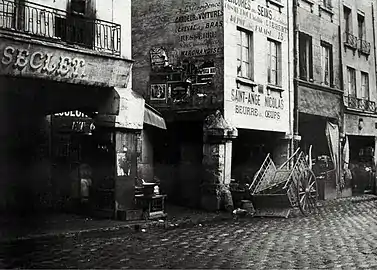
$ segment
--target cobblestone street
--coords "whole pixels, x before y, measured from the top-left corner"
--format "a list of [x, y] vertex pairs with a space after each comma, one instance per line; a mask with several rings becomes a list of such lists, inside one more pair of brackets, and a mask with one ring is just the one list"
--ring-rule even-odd
[[52, 240], [31, 240], [9, 244], [3, 244], [1, 250], [0, 268], [165, 268], [220, 268], [287, 269], [298, 268], [302, 269], [335, 268], [343, 269], [364, 268], [368, 269], [377, 268], [377, 201], [352, 202], [351, 200], [342, 200], [322, 208], [319, 215], [286, 219], [266, 219], [256, 218], [222, 222], [180, 229], [166, 230], [159, 229], [131, 234], [117, 235], [102, 234], [96, 237], [76, 238], [63, 238]]

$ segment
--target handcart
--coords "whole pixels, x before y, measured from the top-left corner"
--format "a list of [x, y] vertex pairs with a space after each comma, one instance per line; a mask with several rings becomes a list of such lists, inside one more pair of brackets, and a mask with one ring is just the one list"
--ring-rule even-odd
[[[298, 148], [291, 157], [277, 169], [269, 153], [266, 157], [259, 170], [255, 175], [249, 189], [253, 203], [254, 208], [258, 211], [258, 209], [290, 209], [298, 208], [302, 214], [306, 216], [317, 211], [318, 203], [318, 186], [316, 178], [307, 160], [307, 156]], [[288, 216], [291, 210], [288, 210]]]

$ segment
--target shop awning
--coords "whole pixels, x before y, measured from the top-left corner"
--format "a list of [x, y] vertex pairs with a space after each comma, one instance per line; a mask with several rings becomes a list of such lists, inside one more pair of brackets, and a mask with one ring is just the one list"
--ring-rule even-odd
[[144, 118], [144, 123], [147, 124], [163, 129], [167, 129], [165, 121], [159, 112], [155, 109], [149, 105], [145, 103]]

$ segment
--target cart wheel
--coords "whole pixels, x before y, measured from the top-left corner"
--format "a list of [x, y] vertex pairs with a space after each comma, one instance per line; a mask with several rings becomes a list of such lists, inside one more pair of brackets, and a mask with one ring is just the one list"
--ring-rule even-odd
[[316, 178], [313, 172], [309, 168], [305, 168], [301, 173], [298, 179], [297, 188], [297, 192], [298, 204], [299, 208], [303, 215], [307, 216], [309, 214], [316, 212], [317, 208], [318, 192], [318, 188]]

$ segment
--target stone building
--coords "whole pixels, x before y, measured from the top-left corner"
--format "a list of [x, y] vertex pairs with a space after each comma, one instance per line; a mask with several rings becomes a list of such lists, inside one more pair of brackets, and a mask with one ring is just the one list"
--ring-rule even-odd
[[345, 159], [344, 170], [350, 169], [352, 177], [349, 187], [352, 187], [352, 194], [362, 193], [366, 190], [373, 190], [372, 175], [368, 168], [375, 168], [375, 164], [376, 156], [374, 151], [376, 147], [377, 125], [376, 102], [377, 102], [376, 81], [376, 37], [375, 26], [376, 28], [375, 10], [376, 2], [369, 0], [354, 1], [348, 0], [343, 0], [340, 7], [340, 20], [342, 67], [344, 90], [344, 104], [345, 108], [344, 119], [344, 155]]
[[341, 1], [337, 0], [328, 1], [322, 0], [309, 1], [305, 0], [296, 0], [293, 8], [294, 20], [294, 61], [295, 117], [295, 126], [294, 130], [300, 145], [306, 153], [312, 144], [312, 156], [315, 172], [319, 181], [319, 192], [322, 199], [332, 198], [339, 195], [341, 177], [340, 138], [343, 128], [343, 91], [342, 60], [343, 48], [339, 43], [339, 28], [341, 23], [342, 13]]
[[218, 209], [220, 200], [218, 195], [223, 187], [227, 188], [232, 177], [239, 182], [249, 182], [269, 152], [278, 164], [285, 160], [291, 149], [290, 144], [293, 132], [293, 84], [290, 77], [293, 73], [292, 57], [293, 45], [291, 34], [292, 25], [289, 20], [293, 1], [267, 0], [225, 1], [219, 0], [196, 1], [192, 0], [174, 1], [169, 0], [132, 1], [132, 56], [135, 61], [133, 69], [133, 89], [144, 97], [148, 103], [159, 109], [167, 122], [167, 133], [144, 130], [143, 137], [150, 138], [154, 146], [144, 161], [144, 174], [146, 178], [158, 177], [161, 181], [161, 186], [171, 199], [190, 206]]
[[[77, 173], [79, 167], [83, 162], [91, 164], [93, 177], [93, 187], [97, 190], [106, 190], [107, 194], [96, 193], [99, 208], [108, 208], [111, 215], [133, 203], [134, 178], [137, 174], [137, 162], [141, 141], [140, 133], [143, 127], [145, 116], [155, 115], [152, 109], [144, 109], [144, 99], [131, 90], [131, 0], [38, 0], [30, 1], [0, 0], [0, 75], [1, 125], [0, 134], [2, 143], [0, 165], [1, 171], [0, 210], [24, 209], [67, 202], [72, 195], [70, 189], [73, 184], [80, 185]], [[68, 111], [79, 111], [78, 117], [84, 116], [94, 118], [95, 129], [91, 129], [93, 136], [81, 137], [75, 147], [71, 138], [60, 143], [51, 134], [51, 118], [45, 116]], [[87, 142], [86, 160], [75, 159], [83, 146], [83, 142]], [[71, 130], [77, 127], [73, 124]]]

